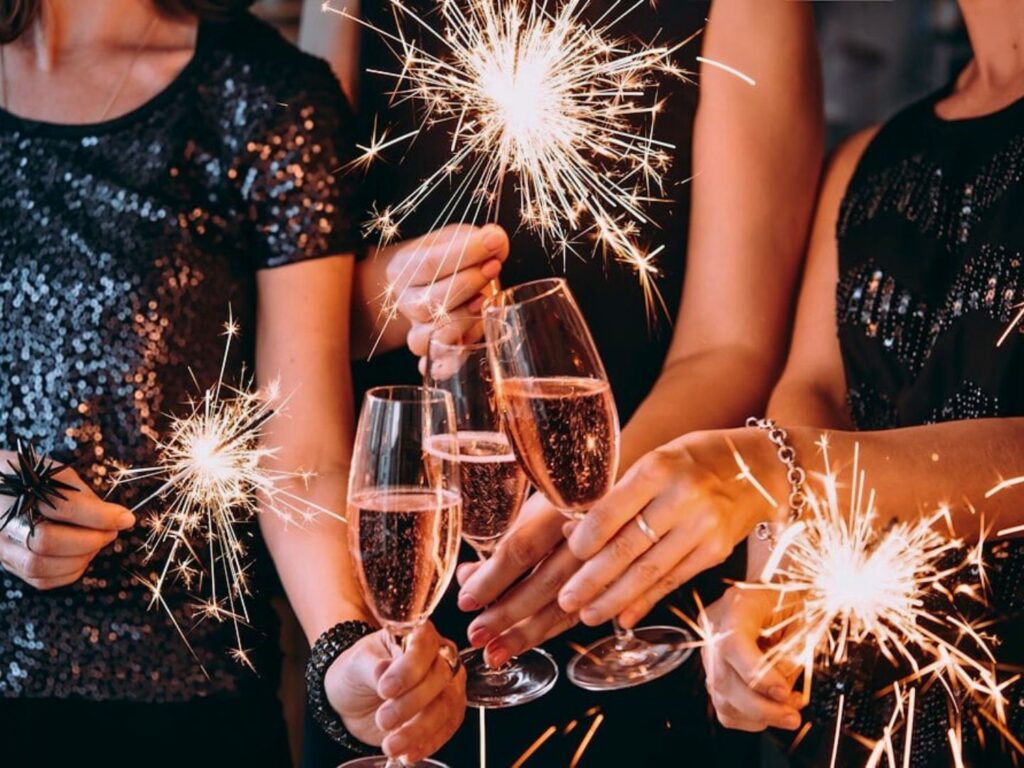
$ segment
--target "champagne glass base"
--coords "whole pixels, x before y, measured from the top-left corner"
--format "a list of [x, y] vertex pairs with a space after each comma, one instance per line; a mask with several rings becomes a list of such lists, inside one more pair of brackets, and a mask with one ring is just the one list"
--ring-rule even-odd
[[[339, 765], [338, 768], [389, 768], [388, 757], [381, 755], [359, 758]], [[397, 763], [403, 768], [450, 768], [446, 764], [430, 759], [426, 759], [413, 763]]]
[[567, 675], [574, 684], [582, 688], [595, 691], [616, 690], [637, 686], [659, 678], [675, 670], [689, 658], [695, 646], [695, 637], [683, 628], [667, 626], [650, 626], [633, 630], [632, 639], [622, 640], [616, 636], [607, 637], [592, 644], [582, 653], [572, 659], [567, 668]]
[[466, 693], [468, 706], [485, 709], [497, 709], [513, 707], [533, 701], [546, 693], [553, 687], [559, 676], [558, 666], [551, 656], [541, 649], [533, 649], [511, 660], [498, 670], [487, 667], [482, 649], [468, 649], [461, 652], [460, 656], [467, 673]]

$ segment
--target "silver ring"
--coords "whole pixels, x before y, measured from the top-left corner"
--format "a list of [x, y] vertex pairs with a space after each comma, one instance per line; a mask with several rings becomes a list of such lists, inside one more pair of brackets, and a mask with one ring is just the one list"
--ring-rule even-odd
[[452, 643], [446, 642], [439, 648], [439, 655], [445, 662], [448, 666], [452, 674], [452, 678], [456, 676], [462, 667], [462, 661], [457, 649]]
[[10, 541], [20, 546], [28, 548], [28, 543], [31, 533], [31, 528], [27, 520], [24, 516], [17, 516], [9, 522], [3, 530], [3, 535]]
[[639, 512], [634, 519], [641, 532], [654, 544], [658, 544], [661, 539], [649, 524], [643, 514], [643, 512]]

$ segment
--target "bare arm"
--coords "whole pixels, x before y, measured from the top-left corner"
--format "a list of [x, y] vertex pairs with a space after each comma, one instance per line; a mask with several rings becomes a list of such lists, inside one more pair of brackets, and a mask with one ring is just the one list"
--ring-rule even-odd
[[[353, 407], [349, 368], [348, 312], [353, 268], [352, 257], [334, 257], [258, 272], [259, 310], [257, 333], [257, 379], [261, 386], [278, 379], [282, 395], [289, 398], [286, 409], [269, 424], [268, 444], [278, 449], [270, 461], [274, 468], [289, 472], [300, 470], [316, 473], [307, 486], [298, 478], [286, 489], [316, 505], [345, 515], [347, 477], [353, 433]], [[310, 642], [338, 621], [367, 618], [348, 556], [345, 524], [320, 512], [310, 524], [289, 524], [274, 514], [260, 515], [260, 525], [296, 614]]]
[[647, 452], [689, 431], [735, 426], [751, 415], [762, 412], [785, 357], [793, 296], [802, 261], [820, 170], [823, 141], [821, 83], [810, 8], [805, 4], [773, 0], [715, 0], [705, 34], [704, 57], [731, 65], [755, 79], [755, 87], [720, 69], [705, 65], [701, 73], [701, 98], [695, 124], [693, 198], [689, 252], [684, 294], [673, 340], [662, 375], [622, 434], [623, 470]]

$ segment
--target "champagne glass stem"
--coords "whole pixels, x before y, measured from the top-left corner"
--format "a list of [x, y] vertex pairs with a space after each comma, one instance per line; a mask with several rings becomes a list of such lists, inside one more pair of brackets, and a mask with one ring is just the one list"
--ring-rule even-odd
[[[498, 667], [488, 668], [489, 671], [484, 674], [505, 674], [512, 666], [512, 659], [508, 659]], [[477, 555], [481, 564], [485, 563], [489, 558], [491, 553], [482, 548], [473, 547], [473, 548]]]
[[631, 629], [623, 628], [616, 617], [612, 621], [615, 637], [615, 649], [619, 652], [625, 652], [636, 647], [637, 641], [633, 632]]
[[[411, 632], [401, 634], [393, 630], [389, 629], [387, 635], [389, 642], [389, 649], [394, 660], [406, 652], [409, 639], [411, 636]], [[406, 768], [406, 763], [400, 757], [396, 758], [389, 757], [384, 768]]]

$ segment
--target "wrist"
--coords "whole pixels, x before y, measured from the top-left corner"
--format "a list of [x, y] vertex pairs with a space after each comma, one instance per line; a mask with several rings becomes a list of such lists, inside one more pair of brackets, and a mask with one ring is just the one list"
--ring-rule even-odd
[[332, 707], [328, 698], [326, 682], [328, 674], [338, 660], [360, 640], [377, 630], [369, 623], [361, 621], [345, 621], [333, 626], [321, 634], [313, 644], [305, 675], [306, 679], [309, 710], [314, 720], [328, 736], [338, 743], [359, 754], [371, 754], [377, 750], [353, 736], [339, 714]]

